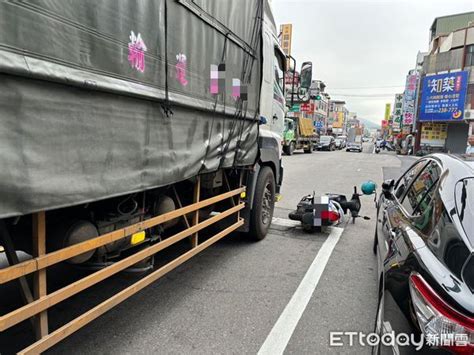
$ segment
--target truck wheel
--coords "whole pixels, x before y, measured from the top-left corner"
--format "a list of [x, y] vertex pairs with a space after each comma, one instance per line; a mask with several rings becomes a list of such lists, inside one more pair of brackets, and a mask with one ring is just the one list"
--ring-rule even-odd
[[293, 142], [291, 142], [288, 148], [288, 154], [289, 156], [293, 155], [295, 148], [295, 143]]
[[258, 241], [263, 240], [267, 234], [272, 220], [275, 201], [275, 181], [273, 172], [270, 167], [263, 167], [260, 171], [256, 184], [254, 197], [250, 220], [250, 228], [249, 235], [253, 240]]
[[283, 148], [284, 153], [289, 156], [293, 155], [294, 149], [295, 151], [295, 146], [294, 142], [291, 142], [291, 143]]
[[304, 153], [309, 154], [311, 154], [313, 150], [311, 146], [309, 148], [305, 149], [304, 148]]

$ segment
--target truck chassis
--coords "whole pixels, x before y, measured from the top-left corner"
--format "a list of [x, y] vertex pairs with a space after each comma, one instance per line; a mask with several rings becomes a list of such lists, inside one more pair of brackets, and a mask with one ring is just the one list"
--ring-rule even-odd
[[[179, 202], [180, 208], [127, 226], [82, 242], [51, 252], [46, 252], [46, 212], [39, 212], [32, 215], [32, 231], [31, 235], [33, 258], [19, 263], [12, 239], [4, 220], [0, 220], [0, 238], [10, 266], [0, 270], [0, 285], [16, 280], [20, 283], [25, 305], [0, 317], [0, 333], [28, 319], [32, 321], [37, 341], [19, 352], [19, 354], [37, 354], [45, 351], [160, 278], [194, 256], [244, 225], [244, 220], [239, 213], [245, 208], [246, 187], [242, 185], [244, 171], [239, 171], [238, 186], [231, 187], [227, 178], [224, 179], [227, 191], [203, 200], [200, 199], [201, 185], [201, 176], [195, 177], [193, 203], [183, 207]], [[129, 238], [136, 234], [158, 226], [181, 217], [184, 222], [184, 229], [156, 243], [145, 247], [130, 255], [53, 292], [48, 293], [46, 271], [48, 267], [52, 266], [117, 241]], [[71, 321], [51, 332], [48, 326], [48, 309], [106, 279], [149, 258], [188, 237], [191, 243], [191, 248], [173, 260], [153, 271], [138, 281], [122, 290]], [[225, 202], [232, 207], [219, 212], [215, 212], [207, 219], [199, 221], [199, 211], [221, 202]], [[197, 233], [223, 220], [227, 221], [223, 228], [219, 224], [219, 232], [201, 242]], [[33, 291], [31, 290], [26, 277], [33, 274]], [[190, 215], [192, 221], [187, 220]]]

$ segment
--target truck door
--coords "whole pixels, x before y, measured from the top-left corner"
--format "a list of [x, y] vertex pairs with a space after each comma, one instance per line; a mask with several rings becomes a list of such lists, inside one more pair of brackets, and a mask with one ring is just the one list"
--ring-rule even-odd
[[261, 126], [262, 129], [270, 131], [273, 136], [281, 142], [283, 137], [285, 101], [284, 94], [284, 72], [285, 56], [277, 47], [277, 41], [271, 33], [265, 31], [263, 38], [263, 76], [261, 98], [260, 112], [261, 116], [265, 117], [267, 123]]
[[272, 117], [272, 121], [273, 131], [281, 136], [284, 129], [285, 103], [284, 88], [284, 76], [285, 58], [281, 54], [277, 48], [274, 49], [273, 66], [274, 77], [273, 82], [273, 94]]

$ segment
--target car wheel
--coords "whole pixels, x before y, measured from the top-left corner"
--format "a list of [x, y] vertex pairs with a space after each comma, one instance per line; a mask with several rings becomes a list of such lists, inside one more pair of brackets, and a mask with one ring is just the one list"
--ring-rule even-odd
[[275, 181], [273, 172], [270, 167], [263, 167], [260, 171], [256, 184], [255, 191], [250, 220], [250, 229], [249, 234], [252, 239], [256, 241], [263, 240], [267, 234], [272, 220], [275, 201]]

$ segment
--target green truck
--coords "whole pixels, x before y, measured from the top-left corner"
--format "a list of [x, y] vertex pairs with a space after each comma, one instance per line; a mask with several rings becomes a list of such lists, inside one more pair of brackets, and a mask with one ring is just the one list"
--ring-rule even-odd
[[[318, 136], [315, 129], [312, 118], [307, 118], [303, 117], [303, 112], [311, 112], [311, 107], [309, 91], [311, 86], [312, 78], [312, 62], [303, 62], [301, 68], [301, 75], [297, 76], [295, 71], [292, 72], [292, 77], [288, 72], [287, 87], [287, 102], [291, 102], [289, 110], [285, 118], [282, 146], [284, 154], [292, 155], [295, 150], [303, 149], [304, 152], [310, 154], [315, 149], [318, 142]], [[296, 61], [291, 55], [289, 59], [293, 61], [293, 68], [296, 68]]]
[[318, 142], [318, 136], [315, 130], [312, 119], [300, 117], [296, 113], [295, 117], [285, 117], [285, 125], [283, 137], [283, 150], [285, 154], [292, 155], [295, 150], [302, 149], [306, 153], [310, 154], [315, 149]]

